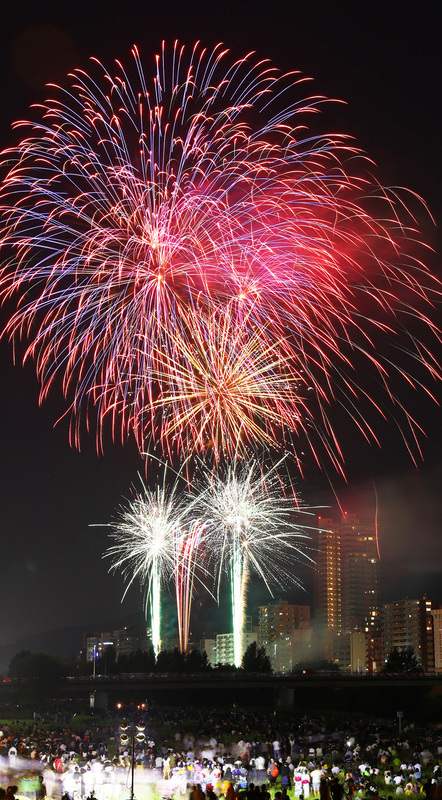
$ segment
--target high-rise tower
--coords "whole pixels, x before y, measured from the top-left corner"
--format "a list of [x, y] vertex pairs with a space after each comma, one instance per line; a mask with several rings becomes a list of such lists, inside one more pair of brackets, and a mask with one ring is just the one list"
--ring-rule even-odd
[[362, 524], [354, 515], [344, 514], [338, 524], [331, 519], [319, 519], [317, 540], [318, 550], [315, 578], [315, 618], [318, 623], [336, 634], [358, 629], [370, 633], [375, 630], [379, 609], [378, 592], [379, 588], [378, 569], [379, 560], [377, 551], [376, 532], [375, 525]]

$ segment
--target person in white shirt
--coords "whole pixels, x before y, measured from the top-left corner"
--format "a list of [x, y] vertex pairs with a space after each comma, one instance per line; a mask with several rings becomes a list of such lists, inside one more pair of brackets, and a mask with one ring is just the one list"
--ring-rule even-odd
[[265, 770], [265, 760], [263, 756], [262, 755], [258, 755], [255, 760], [255, 770], [259, 772]]
[[[320, 787], [320, 781], [323, 774], [323, 770], [317, 767], [311, 772], [312, 786], [312, 790], [313, 794], [318, 794]], [[338, 770], [339, 773], [339, 767]]]

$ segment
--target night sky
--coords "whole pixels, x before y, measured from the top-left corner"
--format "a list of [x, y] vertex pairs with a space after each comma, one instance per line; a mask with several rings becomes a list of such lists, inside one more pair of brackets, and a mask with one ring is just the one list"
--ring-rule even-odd
[[[147, 74], [163, 38], [190, 44], [200, 38], [209, 48], [221, 40], [239, 56], [253, 49], [285, 71], [298, 69], [315, 78], [314, 91], [347, 101], [328, 110], [327, 129], [351, 133], [378, 165], [377, 176], [382, 184], [406, 186], [424, 197], [440, 229], [441, 220], [441, 69], [440, 18], [430, 4], [385, 3], [386, 9], [375, 3], [294, 1], [252, 2], [168, 2], [152, 4], [151, 0], [126, 0], [122, 3], [3, 0], [1, 13], [0, 84], [1, 99], [0, 144], [5, 147], [16, 141], [10, 127], [14, 119], [27, 117], [29, 104], [45, 99], [45, 81], [61, 82], [68, 69], [86, 65], [91, 54], [103, 60], [110, 69], [113, 57], [128, 63], [132, 44], [139, 46]], [[53, 427], [64, 410], [59, 396], [52, 395], [41, 409], [38, 405], [38, 387], [32, 366], [12, 365], [12, 346], [2, 339], [0, 346], [2, 377], [0, 401], [1, 526], [2, 548], [0, 645], [55, 628], [108, 622], [117, 626], [120, 619], [141, 609], [141, 594], [134, 588], [121, 606], [122, 578], [108, 574], [108, 563], [101, 558], [108, 543], [106, 529], [89, 525], [108, 522], [144, 466], [133, 443], [120, 447], [109, 442], [104, 456], [96, 457], [94, 437], [84, 438], [81, 454], [69, 448], [66, 420]], [[347, 484], [331, 476], [342, 508], [370, 522], [375, 509], [374, 486], [378, 494], [384, 600], [428, 594], [430, 598], [442, 600], [442, 452], [441, 409], [415, 393], [404, 401], [418, 417], [428, 434], [423, 443], [424, 462], [415, 469], [389, 423], [378, 426], [382, 449], [369, 446], [350, 434], [343, 434], [347, 465]], [[336, 516], [339, 512], [326, 476], [311, 463], [299, 488], [307, 503], [333, 506], [322, 514]], [[423, 217], [423, 236], [436, 251], [441, 252], [440, 230]], [[215, 607], [204, 600], [200, 613], [219, 621], [219, 630], [227, 628]], [[310, 602], [311, 596], [291, 590], [285, 597], [298, 602]], [[439, 256], [428, 255], [434, 271], [440, 269]], [[265, 599], [265, 594], [255, 587], [249, 599]]]

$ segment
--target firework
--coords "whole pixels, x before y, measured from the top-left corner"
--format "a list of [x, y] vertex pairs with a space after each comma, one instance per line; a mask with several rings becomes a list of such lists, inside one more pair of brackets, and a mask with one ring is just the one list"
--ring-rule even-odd
[[[164, 470], [163, 482], [151, 490], [143, 485], [143, 491], [139, 493], [126, 505], [122, 507], [112, 527], [111, 537], [114, 542], [105, 555], [112, 559], [112, 570], [122, 572], [127, 584], [123, 599], [132, 584], [138, 580], [145, 589], [146, 599], [146, 616], [151, 618], [151, 637], [156, 657], [161, 649], [161, 589], [172, 579], [175, 586], [180, 647], [183, 651], [187, 650], [191, 604], [195, 575], [197, 546], [201, 543], [204, 526], [199, 520], [191, 518], [191, 506], [178, 491], [178, 477], [172, 488], [168, 489], [166, 481], [167, 470]], [[200, 573], [205, 571], [199, 559]]]
[[306, 541], [309, 537], [306, 527], [294, 521], [299, 504], [296, 498], [285, 493], [283, 483], [277, 473], [280, 462], [267, 472], [261, 469], [255, 461], [245, 465], [233, 464], [222, 470], [207, 476], [207, 485], [200, 497], [201, 514], [208, 526], [208, 541], [216, 560], [216, 569], [218, 577], [218, 594], [223, 570], [227, 570], [230, 580], [232, 611], [232, 622], [235, 666], [240, 667], [243, 654], [243, 635], [245, 620], [247, 584], [251, 571], [256, 573], [262, 578], [271, 595], [271, 583], [282, 586], [292, 583], [299, 584], [293, 570], [293, 563], [302, 560], [311, 561], [306, 552]]
[[[211, 52], [197, 45], [188, 53], [177, 43], [157, 57], [152, 81], [147, 80], [134, 47], [135, 79], [118, 62], [114, 75], [96, 62], [91, 75], [75, 70], [69, 89], [53, 89], [55, 96], [36, 109], [36, 122], [18, 122], [16, 128], [27, 132], [19, 144], [3, 153], [4, 178], [0, 198], [3, 221], [0, 243], [6, 256], [0, 275], [1, 300], [20, 297], [5, 329], [6, 336], [28, 340], [23, 358], [35, 360], [43, 400], [54, 383], [61, 384], [71, 412], [71, 441], [79, 447], [83, 421], [96, 426], [99, 449], [108, 426], [116, 438], [134, 435], [142, 452], [158, 445], [166, 454], [204, 453], [209, 439], [224, 455], [243, 454], [255, 445], [279, 446], [285, 435], [303, 436], [320, 463], [326, 453], [338, 470], [344, 462], [329, 406], [344, 409], [368, 439], [377, 440], [369, 410], [396, 418], [410, 447], [417, 432], [416, 422], [401, 404], [399, 382], [418, 387], [441, 373], [427, 336], [438, 336], [429, 309], [440, 287], [415, 254], [417, 234], [400, 195], [383, 191], [370, 176], [360, 177], [367, 164], [346, 136], [318, 134], [312, 123], [326, 99], [304, 96], [305, 79], [297, 73], [282, 75], [269, 63], [250, 54], [234, 62], [220, 45]], [[230, 373], [220, 375], [220, 363], [226, 355]]]
[[189, 322], [189, 339], [178, 344], [183, 358], [173, 360], [167, 355], [160, 355], [161, 373], [171, 375], [171, 381], [155, 404], [163, 413], [163, 430], [166, 440], [184, 452], [196, 449], [213, 453], [216, 461], [222, 452], [232, 459], [247, 445], [253, 446], [256, 441], [271, 447], [279, 438], [284, 442], [286, 431], [295, 432], [304, 425], [309, 412], [298, 388], [304, 384], [303, 376], [295, 374], [294, 366], [281, 355], [281, 340], [265, 335], [265, 328], [255, 331], [248, 326], [249, 314], [238, 320], [230, 307], [222, 312], [216, 311], [208, 318], [196, 317]]
[[202, 557], [201, 546], [204, 537], [205, 525], [197, 518], [188, 523], [186, 528], [179, 535], [175, 536], [175, 587], [178, 623], [179, 643], [180, 651], [186, 653], [188, 648], [191, 606], [195, 577], [195, 572], [197, 560], [201, 570]]

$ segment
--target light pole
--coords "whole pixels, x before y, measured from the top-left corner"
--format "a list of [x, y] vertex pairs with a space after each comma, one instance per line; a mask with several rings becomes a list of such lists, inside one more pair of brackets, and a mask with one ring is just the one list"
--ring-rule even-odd
[[145, 739], [145, 725], [127, 725], [124, 723], [120, 723], [120, 740], [122, 744], [127, 744], [129, 741], [129, 737], [128, 730], [130, 734], [132, 752], [131, 753], [131, 789], [130, 800], [134, 800], [134, 785], [135, 763], [135, 742], [142, 743]]
[[97, 656], [96, 647], [96, 643], [94, 643], [93, 656], [93, 680], [95, 680], [96, 676], [96, 660]]

